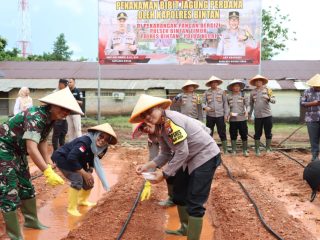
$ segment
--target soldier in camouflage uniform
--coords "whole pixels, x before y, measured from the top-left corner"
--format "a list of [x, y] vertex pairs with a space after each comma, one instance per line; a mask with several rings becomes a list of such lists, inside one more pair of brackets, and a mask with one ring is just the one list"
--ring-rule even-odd
[[105, 50], [105, 54], [108, 55], [130, 55], [135, 54], [137, 53], [136, 36], [133, 32], [131, 32], [127, 31], [127, 25], [126, 23], [127, 19], [127, 15], [125, 12], [121, 12], [117, 15], [118, 25], [118, 30], [114, 32], [113, 33], [111, 37], [108, 41]]
[[227, 89], [232, 92], [227, 96], [228, 102], [230, 115], [229, 116], [230, 127], [229, 129], [231, 141], [232, 149], [232, 155], [236, 155], [236, 143], [238, 132], [240, 133], [242, 144], [243, 155], [247, 157], [248, 153], [247, 149], [248, 145], [247, 141], [248, 137], [248, 128], [247, 123], [249, 107], [249, 101], [248, 97], [244, 96], [244, 92], [240, 92], [244, 89], [245, 85], [241, 80], [232, 80], [227, 87]]
[[201, 103], [201, 97], [197, 94], [194, 92], [199, 86], [198, 84], [190, 80], [185, 83], [183, 87], [182, 86], [183, 93], [177, 95], [173, 100], [173, 105], [178, 108], [178, 111], [185, 115], [201, 121], [203, 120], [203, 115]]
[[251, 91], [250, 96], [250, 105], [249, 120], [254, 110], [254, 126], [255, 132], [254, 136], [255, 142], [255, 148], [256, 156], [260, 156], [260, 148], [259, 150], [260, 143], [260, 139], [262, 135], [262, 130], [264, 129], [266, 140], [266, 151], [269, 152], [271, 151], [272, 127], [273, 126], [272, 119], [272, 115], [271, 110], [270, 103], [274, 104], [276, 102], [275, 98], [272, 93], [272, 90], [264, 86], [268, 83], [268, 79], [260, 75], [257, 75], [249, 81], [249, 84], [256, 87], [256, 88]]
[[51, 160], [47, 150], [47, 138], [55, 120], [64, 118], [72, 111], [76, 111], [82, 113], [78, 105], [75, 101], [69, 89], [53, 93], [39, 100], [49, 105], [38, 107], [32, 107], [14, 116], [4, 123], [0, 125], [0, 208], [2, 211], [8, 236], [12, 239], [22, 239], [17, 213], [17, 209], [21, 204], [21, 210], [25, 220], [24, 226], [31, 228], [42, 229], [47, 228], [40, 223], [37, 217], [35, 194], [34, 188], [31, 182], [27, 158], [27, 152], [39, 169], [44, 172], [47, 181], [51, 186], [65, 183], [62, 178], [54, 172], [49, 164]]
[[217, 127], [218, 134], [222, 143], [224, 153], [227, 154], [227, 147], [226, 126], [226, 122], [228, 118], [229, 112], [227, 98], [225, 91], [219, 88], [218, 85], [222, 84], [223, 80], [222, 80], [217, 77], [213, 76], [206, 82], [206, 86], [211, 88], [206, 90], [203, 96], [202, 105], [203, 109], [206, 113], [206, 125], [211, 131], [211, 137], [214, 130], [215, 124]]

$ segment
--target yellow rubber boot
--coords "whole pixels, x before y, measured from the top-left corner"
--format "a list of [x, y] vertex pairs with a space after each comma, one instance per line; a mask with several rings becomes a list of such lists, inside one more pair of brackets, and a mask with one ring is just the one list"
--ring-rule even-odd
[[71, 215], [76, 216], [81, 216], [81, 214], [78, 210], [77, 208], [78, 204], [78, 198], [79, 190], [75, 189], [71, 187], [70, 186], [69, 191], [68, 202], [69, 200], [67, 212]]
[[96, 205], [97, 204], [93, 202], [89, 202], [88, 199], [91, 192], [91, 190], [87, 190], [81, 189], [79, 193], [79, 195], [78, 204], [83, 206], [87, 206], [91, 207]]

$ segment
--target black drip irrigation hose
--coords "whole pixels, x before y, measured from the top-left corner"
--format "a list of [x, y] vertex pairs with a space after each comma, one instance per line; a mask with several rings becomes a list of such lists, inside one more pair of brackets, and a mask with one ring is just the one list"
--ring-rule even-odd
[[142, 187], [138, 194], [136, 199], [135, 200], [134, 204], [130, 211], [126, 220], [123, 226], [122, 227], [122, 228], [116, 239], [116, 240], [120, 240], [123, 234], [124, 234], [127, 227], [127, 225], [128, 225], [135, 210], [139, 202], [142, 192], [144, 188], [145, 182], [144, 182]]
[[234, 182], [238, 183], [241, 188], [250, 201], [253, 205], [260, 221], [266, 230], [273, 235], [276, 239], [281, 240], [285, 240], [274, 231], [272, 229], [265, 221], [256, 203], [251, 196], [242, 183], [234, 177], [226, 165], [222, 162], [223, 167], [226, 169], [228, 175]]
[[[304, 165], [296, 159], [292, 157], [286, 153], [278, 149], [276, 149], [274, 150], [282, 154], [291, 160], [295, 161], [297, 163], [302, 167], [305, 168], [306, 166]], [[260, 141], [260, 145], [265, 148], [267, 147], [262, 143]], [[248, 135], [249, 137], [253, 139], [255, 138], [249, 134]]]

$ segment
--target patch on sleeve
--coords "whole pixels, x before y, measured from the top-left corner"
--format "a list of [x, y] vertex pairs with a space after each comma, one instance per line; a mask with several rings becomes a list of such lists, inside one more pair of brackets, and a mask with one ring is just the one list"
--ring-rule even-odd
[[187, 138], [187, 134], [185, 130], [181, 127], [177, 125], [169, 119], [168, 119], [165, 124], [166, 131], [170, 140], [171, 140], [174, 145], [186, 139]]
[[85, 152], [86, 149], [85, 146], [82, 146], [78, 149], [82, 152]]

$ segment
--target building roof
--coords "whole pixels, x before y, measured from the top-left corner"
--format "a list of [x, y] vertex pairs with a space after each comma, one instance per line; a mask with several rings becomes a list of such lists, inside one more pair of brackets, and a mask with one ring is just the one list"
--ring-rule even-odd
[[[249, 79], [258, 73], [260, 67], [253, 65], [160, 65], [131, 65], [100, 65], [101, 79], [110, 80], [147, 80], [151, 79], [156, 80], [207, 80], [212, 74], [223, 79]], [[0, 70], [6, 79], [50, 79], [69, 78], [73, 77], [77, 79], [97, 79], [99, 75], [99, 66], [97, 62], [7, 62], [0, 62]], [[285, 61], [262, 61], [261, 68], [261, 74], [270, 79], [285, 79], [292, 78], [306, 81], [320, 71], [320, 61], [308, 60], [287, 60]]]

